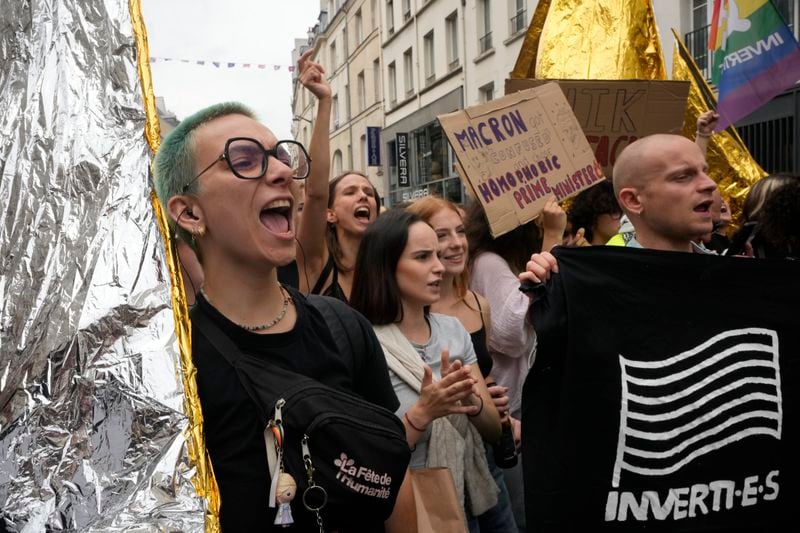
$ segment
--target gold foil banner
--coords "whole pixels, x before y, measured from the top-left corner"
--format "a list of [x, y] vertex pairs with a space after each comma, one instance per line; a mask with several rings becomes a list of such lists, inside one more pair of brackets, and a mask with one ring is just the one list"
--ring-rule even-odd
[[[537, 9], [522, 47], [523, 53], [513, 71], [512, 77], [533, 77], [541, 79], [646, 79], [651, 80], [666, 79], [666, 73], [651, 0], [548, 0], [549, 5]], [[525, 71], [523, 61], [531, 61], [524, 76], [520, 75]], [[538, 41], [538, 51], [532, 51]], [[535, 76], [529, 75], [535, 67]]]
[[[710, 136], [706, 158], [710, 169], [709, 174], [716, 181], [723, 196], [729, 199], [732, 213], [736, 219], [741, 211], [741, 204], [749, 191], [751, 185], [767, 174], [753, 158], [735, 128], [731, 126], [723, 131]], [[683, 134], [694, 140], [697, 119], [703, 112], [716, 108], [716, 99], [713, 92], [677, 33], [673, 30], [676, 41], [673, 62], [673, 80], [687, 80], [691, 83], [685, 116]]]
[[146, 30], [141, 11], [141, 0], [129, 0], [129, 9], [136, 46], [138, 62], [137, 66], [144, 104], [144, 110], [146, 115], [145, 136], [153, 153], [157, 152], [160, 144], [160, 123], [158, 117], [149, 61], [149, 48]]
[[514, 67], [509, 77], [516, 79], [523, 78], [536, 78], [535, 70], [539, 46], [541, 35], [551, 2], [551, 0], [539, 0]]
[[[170, 276], [172, 306], [181, 364], [184, 392], [184, 409], [189, 422], [185, 435], [190, 463], [197, 468], [192, 481], [199, 496], [206, 498], [207, 504], [205, 522], [205, 530], [209, 533], [220, 533], [219, 516], [220, 501], [218, 488], [204, 440], [202, 412], [195, 378], [196, 373], [191, 354], [191, 326], [180, 268], [180, 264], [174, 240], [169, 229], [168, 222], [155, 193], [151, 192], [151, 201], [160, 232], [165, 243], [167, 264]], [[141, 14], [141, 0], [128, 0], [138, 55], [138, 70], [143, 97], [146, 116], [145, 136], [153, 152], [158, 150], [160, 143], [160, 126], [156, 108], [149, 59], [149, 51], [146, 28]]]

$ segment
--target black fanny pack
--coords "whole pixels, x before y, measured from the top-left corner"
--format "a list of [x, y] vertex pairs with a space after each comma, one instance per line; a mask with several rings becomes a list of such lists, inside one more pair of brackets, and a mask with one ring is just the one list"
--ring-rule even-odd
[[[192, 313], [193, 324], [234, 367], [241, 383], [262, 414], [272, 486], [270, 501], [263, 504], [274, 506], [278, 469], [292, 476], [297, 484], [297, 493], [291, 506], [294, 513], [303, 508], [317, 515], [317, 522], [331, 528], [346, 524], [384, 522], [392, 512], [410, 457], [403, 424], [394, 413], [359, 397], [327, 386], [316, 380], [280, 367], [262, 359], [245, 355], [204, 313]], [[348, 322], [326, 297], [312, 296], [306, 300], [322, 313], [339, 350], [365, 350], [361, 331], [348, 327]]]

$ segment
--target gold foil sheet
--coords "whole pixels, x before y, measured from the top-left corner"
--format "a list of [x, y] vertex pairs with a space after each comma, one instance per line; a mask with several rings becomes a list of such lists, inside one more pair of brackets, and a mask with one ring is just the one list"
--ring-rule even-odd
[[[651, 0], [540, 0], [533, 17], [511, 76], [515, 78], [565, 79], [667, 79]], [[729, 200], [734, 217], [738, 217], [742, 202], [752, 184], [766, 174], [755, 161], [733, 126], [711, 137], [707, 154], [711, 177], [718, 183], [722, 195]], [[716, 108], [716, 97], [676, 35], [683, 54], [676, 48], [673, 64], [673, 80], [690, 80], [691, 86], [684, 121], [683, 134], [694, 140], [697, 117], [705, 111]]]
[[541, 1], [535, 13], [522, 47], [523, 54], [512, 72], [512, 77], [531, 77], [546, 79], [667, 79], [660, 43], [650, 0], [547, 0], [544, 5]]
[[[730, 202], [731, 212], [737, 219], [741, 212], [741, 205], [752, 184], [767, 174], [752, 157], [735, 128], [731, 126], [725, 130], [710, 136], [706, 157], [710, 175], [718, 184], [721, 194]], [[697, 117], [705, 111], [716, 108], [716, 98], [713, 91], [704, 78], [684, 44], [673, 30], [676, 41], [673, 57], [673, 80], [687, 80], [691, 83], [685, 116], [683, 134], [690, 138], [695, 137]]]
[[[206, 499], [205, 529], [207, 533], [218, 533], [220, 529], [219, 518], [220, 498], [210, 459], [205, 445], [202, 413], [195, 376], [196, 370], [192, 360], [191, 341], [191, 327], [177, 250], [169, 228], [167, 218], [154, 191], [150, 194], [153, 210], [165, 247], [167, 265], [170, 275], [171, 297], [184, 389], [184, 410], [188, 419], [188, 427], [185, 433], [189, 461], [196, 469], [192, 481], [198, 495]], [[153, 153], [157, 153], [160, 143], [160, 127], [156, 106], [149, 61], [149, 50], [146, 27], [142, 18], [141, 0], [129, 0], [129, 7], [138, 54], [138, 69], [146, 117], [145, 136]]]
[[206, 506], [190, 480], [197, 479], [197, 467], [188, 460], [187, 443], [191, 449], [197, 439], [186, 439], [183, 432], [199, 433], [193, 420], [187, 422], [177, 343], [189, 354], [187, 321], [177, 330], [171, 307], [185, 309], [180, 284], [170, 283], [176, 269], [168, 263], [151, 202], [149, 171], [151, 152], [144, 137], [158, 139], [157, 123], [146, 120], [142, 95], [153, 92], [138, 70], [134, 21], [143, 37], [138, 0], [3, 0], [0, 14], [0, 202], [0, 530], [29, 532], [84, 531], [202, 531]]
[[539, 0], [537, 6], [522, 44], [521, 49], [510, 77], [516, 79], [535, 78], [536, 74], [535, 70], [540, 40], [542, 31], [549, 9], [552, 0]]

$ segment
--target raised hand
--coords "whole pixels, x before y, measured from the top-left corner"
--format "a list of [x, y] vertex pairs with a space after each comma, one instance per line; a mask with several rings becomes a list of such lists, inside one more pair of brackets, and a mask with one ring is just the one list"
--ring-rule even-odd
[[298, 61], [298, 68], [300, 72], [299, 81], [305, 87], [318, 99], [330, 98], [332, 94], [331, 88], [325, 77], [325, 70], [322, 65], [313, 61], [314, 50], [311, 49], [302, 54]]
[[567, 219], [567, 214], [558, 203], [555, 196], [551, 196], [546, 203], [542, 213], [542, 223], [543, 231], [546, 232], [550, 231], [558, 234], [559, 236], [562, 235], [566, 227]]
[[709, 137], [714, 131], [719, 119], [719, 115], [713, 111], [706, 111], [698, 117], [697, 124], [697, 135], [703, 137]]

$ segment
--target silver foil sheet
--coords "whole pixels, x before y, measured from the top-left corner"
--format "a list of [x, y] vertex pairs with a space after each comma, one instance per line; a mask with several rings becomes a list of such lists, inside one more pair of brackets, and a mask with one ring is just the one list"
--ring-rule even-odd
[[10, 531], [202, 531], [204, 505], [190, 482], [194, 473], [187, 460], [182, 387], [164, 248], [150, 202], [149, 149], [144, 135], [145, 121], [129, 5], [127, 0], [0, 0], [0, 518], [0, 527]]

